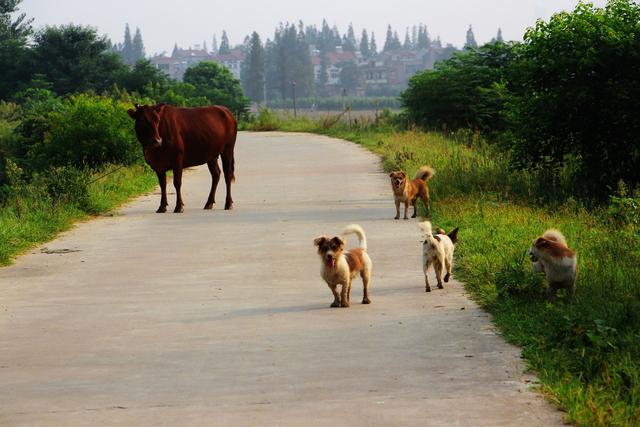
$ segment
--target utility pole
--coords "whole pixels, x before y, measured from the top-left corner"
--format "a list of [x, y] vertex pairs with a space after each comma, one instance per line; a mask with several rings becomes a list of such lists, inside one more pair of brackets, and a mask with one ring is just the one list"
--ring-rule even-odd
[[296, 98], [296, 83], [297, 82], [293, 81], [291, 83], [292, 86], [293, 102], [294, 118], [297, 118]]

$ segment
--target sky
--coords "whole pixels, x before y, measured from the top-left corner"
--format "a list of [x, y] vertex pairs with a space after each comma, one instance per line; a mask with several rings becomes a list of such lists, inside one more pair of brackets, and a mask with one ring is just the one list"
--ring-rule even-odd
[[[383, 46], [387, 25], [392, 25], [403, 41], [406, 28], [421, 23], [426, 24], [432, 37], [439, 36], [444, 44], [449, 43], [459, 47], [464, 45], [467, 28], [472, 25], [477, 41], [481, 44], [490, 40], [500, 27], [506, 40], [521, 40], [526, 28], [533, 25], [538, 18], [547, 19], [555, 12], [573, 9], [579, 0], [318, 0], [310, 2], [299, 0], [271, 0], [267, 1], [245, 0], [108, 0], [23, 0], [19, 10], [33, 19], [35, 28], [72, 23], [96, 27], [100, 34], [105, 34], [115, 43], [122, 42], [126, 22], [134, 32], [136, 27], [140, 28], [147, 54], [171, 52], [175, 43], [184, 48], [206, 42], [210, 48], [214, 33], [219, 41], [222, 30], [226, 30], [232, 45], [241, 43], [246, 35], [256, 30], [264, 40], [273, 37], [274, 29], [281, 22], [302, 22], [320, 26], [324, 17], [331, 26], [337, 25], [342, 35], [352, 22], [358, 38], [363, 28], [375, 32], [378, 48]], [[607, 0], [592, 0], [595, 6], [604, 6]]]

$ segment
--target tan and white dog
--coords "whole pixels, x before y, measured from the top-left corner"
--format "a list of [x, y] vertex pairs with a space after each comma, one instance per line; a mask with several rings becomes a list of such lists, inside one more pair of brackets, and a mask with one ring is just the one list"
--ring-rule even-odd
[[417, 217], [417, 199], [420, 197], [425, 207], [427, 214], [429, 214], [430, 206], [429, 190], [427, 182], [435, 175], [435, 170], [428, 166], [422, 166], [417, 172], [413, 180], [409, 180], [407, 174], [403, 171], [394, 171], [389, 175], [393, 192], [396, 209], [396, 215], [394, 219], [398, 220], [400, 217], [400, 202], [404, 203], [404, 220], [408, 219], [408, 207], [410, 203], [414, 208], [412, 218]]
[[[370, 304], [369, 287], [371, 278], [372, 262], [367, 253], [367, 243], [364, 231], [359, 225], [353, 224], [344, 228], [343, 235], [356, 234], [359, 240], [359, 248], [344, 250], [345, 242], [344, 238], [339, 236], [332, 237], [320, 236], [314, 239], [314, 245], [318, 247], [318, 253], [321, 259], [321, 276], [326, 282], [333, 294], [334, 300], [330, 307], [350, 307], [351, 282], [359, 273], [363, 281], [363, 297], [362, 304]], [[337, 289], [338, 285], [342, 285], [341, 293], [339, 294]]]
[[575, 251], [569, 248], [566, 240], [564, 236], [560, 231], [553, 229], [549, 229], [541, 236], [535, 239], [529, 250], [529, 254], [532, 264], [532, 270], [535, 272], [541, 272], [545, 274], [548, 282], [547, 296], [551, 300], [555, 299], [557, 290], [562, 289], [566, 289], [566, 295], [571, 298], [575, 292], [575, 283], [578, 271], [577, 264], [577, 255]]
[[[420, 224], [425, 236], [425, 240], [423, 244], [423, 269], [425, 280], [425, 292], [431, 292], [431, 289], [428, 278], [428, 272], [432, 266], [435, 271], [438, 289], [443, 289], [443, 281], [448, 282], [452, 274], [453, 258], [455, 247], [458, 240], [458, 234], [459, 228], [456, 228], [448, 234], [440, 228], [434, 236], [430, 221], [425, 221]], [[443, 274], [446, 269], [446, 275]]]

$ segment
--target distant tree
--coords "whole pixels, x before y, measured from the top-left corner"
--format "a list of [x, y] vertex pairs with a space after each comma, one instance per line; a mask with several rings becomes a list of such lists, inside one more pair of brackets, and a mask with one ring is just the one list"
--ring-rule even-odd
[[153, 85], [164, 84], [168, 81], [168, 77], [154, 66], [149, 60], [139, 60], [131, 70], [124, 71], [118, 81], [119, 86], [131, 92], [137, 92], [141, 94], [145, 93], [145, 89], [149, 84]]
[[63, 94], [93, 90], [102, 91], [113, 85], [126, 69], [122, 61], [117, 55], [107, 52], [108, 40], [104, 37], [99, 37], [94, 28], [71, 25], [56, 27], [47, 27], [35, 34], [33, 47], [31, 53], [34, 74], [39, 74], [49, 82], [57, 94]]
[[172, 57], [175, 58], [178, 56], [179, 50], [177, 43], [175, 43], [172, 52]]
[[420, 25], [418, 31], [417, 45], [415, 46], [419, 49], [427, 49], [432, 46], [431, 45], [431, 41], [429, 36], [427, 27], [425, 25], [421, 24]]
[[498, 28], [498, 31], [496, 36], [495, 41], [499, 43], [503, 43], [504, 42], [504, 38], [503, 37], [501, 28]]
[[133, 43], [129, 25], [128, 22], [125, 26], [124, 41], [122, 45], [122, 50], [120, 54], [124, 63], [129, 65], [133, 65], [135, 63]]
[[27, 43], [29, 37], [32, 33], [31, 24], [32, 20], [26, 18], [25, 14], [15, 14], [22, 0], [0, 0], [0, 71], [0, 99], [5, 99], [11, 94], [20, 89], [20, 85], [27, 82], [30, 78], [30, 72], [27, 65], [28, 54]]
[[346, 51], [354, 52], [356, 51], [357, 41], [355, 35], [354, 29], [352, 24], [350, 24], [346, 35], [344, 38], [343, 43], [343, 49]]
[[253, 101], [260, 104], [264, 99], [265, 69], [265, 51], [258, 33], [254, 31], [251, 36], [247, 56], [241, 71], [241, 78], [242, 86], [246, 95]]
[[132, 43], [132, 57], [134, 60], [134, 64], [141, 60], [145, 60], [145, 50], [140, 30], [139, 28], [136, 28], [136, 32], [133, 38]]
[[226, 30], [223, 30], [220, 45], [218, 51], [218, 55], [226, 55], [230, 53], [230, 43], [227, 35]]
[[218, 51], [218, 44], [217, 39], [215, 34], [214, 33], [212, 40], [211, 52], [213, 55], [217, 55]]
[[370, 49], [370, 53], [371, 55], [375, 55], [379, 52], [378, 51], [377, 45], [375, 37], [375, 33], [372, 32], [371, 35]]
[[366, 29], [363, 29], [360, 41], [360, 52], [364, 58], [370, 57], [371, 53], [368, 34]]
[[466, 36], [465, 48], [474, 49], [478, 47], [472, 28], [471, 24], [468, 30]]
[[383, 49], [384, 52], [398, 50], [402, 48], [397, 32], [398, 31], [393, 31], [390, 25], [388, 25], [385, 42]]
[[292, 97], [291, 85], [295, 81], [297, 94], [301, 97], [308, 96], [313, 92], [313, 68], [309, 48], [304, 31], [299, 30], [294, 24], [280, 25], [275, 32], [273, 41], [267, 44], [266, 54], [267, 82], [267, 90], [269, 97], [275, 97], [285, 99]]
[[230, 70], [220, 64], [210, 61], [202, 61], [196, 65], [187, 69], [184, 75], [184, 83], [194, 85], [196, 92], [205, 98], [209, 104], [223, 105], [227, 107], [235, 113], [246, 111], [248, 104], [248, 100], [244, 95], [239, 82], [233, 76]]
[[414, 48], [417, 48], [418, 46], [418, 31], [416, 26], [415, 25], [412, 27], [411, 38], [411, 43]]
[[413, 47], [413, 45], [410, 38], [409, 31], [409, 29], [408, 26], [406, 30], [404, 42], [402, 48], [406, 50], [411, 50]]
[[344, 62], [339, 65], [341, 69], [340, 74], [340, 84], [347, 93], [355, 94], [355, 92], [358, 86], [360, 77], [358, 65], [351, 61], [347, 61], [349, 62]]

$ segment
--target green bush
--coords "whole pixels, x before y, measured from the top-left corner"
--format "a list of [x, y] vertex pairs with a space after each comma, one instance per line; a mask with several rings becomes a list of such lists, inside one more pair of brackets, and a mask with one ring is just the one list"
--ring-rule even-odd
[[61, 100], [56, 98], [25, 104], [25, 117], [20, 127], [20, 131], [25, 141], [26, 153], [13, 153], [19, 158], [23, 158], [29, 169], [42, 171], [52, 166], [73, 166], [80, 169], [96, 167], [106, 163], [132, 164], [139, 160], [141, 151], [130, 120], [126, 112], [127, 105], [99, 96], [83, 94], [74, 96]]

